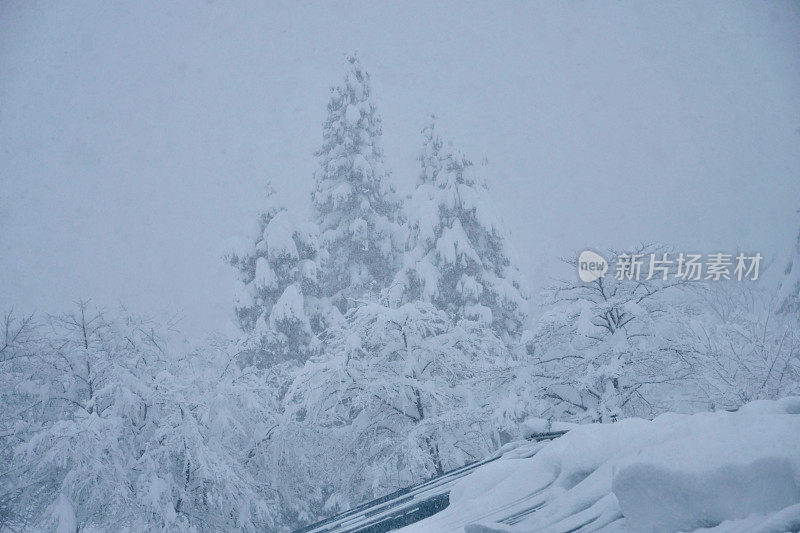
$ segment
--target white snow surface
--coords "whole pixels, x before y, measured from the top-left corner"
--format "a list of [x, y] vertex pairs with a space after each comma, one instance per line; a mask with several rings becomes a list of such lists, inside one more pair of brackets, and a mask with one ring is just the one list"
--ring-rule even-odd
[[58, 533], [74, 533], [77, 529], [77, 521], [74, 512], [73, 506], [65, 496], [61, 493], [53, 507], [52, 514], [54, 521], [55, 531]]
[[[450, 506], [434, 516], [403, 529], [404, 533], [462, 531], [466, 533], [530, 532], [657, 532], [698, 531], [719, 533], [800, 531], [800, 396], [774, 401], [756, 401], [735, 412], [718, 412], [689, 415], [668, 413], [651, 420], [628, 419], [612, 424], [588, 424], [572, 428], [567, 434], [547, 444], [527, 443], [514, 446], [499, 459], [484, 466], [462, 480], [450, 493]], [[528, 424], [538, 430], [544, 421], [530, 420]]]
[[307, 322], [304, 311], [304, 301], [302, 293], [296, 283], [288, 286], [273, 307], [269, 318], [270, 322], [270, 326], [273, 330], [277, 329], [279, 323], [283, 321], [290, 321], [294, 320], [303, 323]]
[[271, 260], [280, 259], [284, 257], [288, 257], [294, 259], [298, 259], [298, 252], [293, 237], [294, 231], [294, 227], [286, 210], [276, 214], [265, 228], [263, 238], [267, 245], [269, 256]]
[[356, 124], [361, 116], [361, 113], [357, 105], [348, 105], [347, 110], [346, 108], [345, 115], [346, 121], [350, 124]]

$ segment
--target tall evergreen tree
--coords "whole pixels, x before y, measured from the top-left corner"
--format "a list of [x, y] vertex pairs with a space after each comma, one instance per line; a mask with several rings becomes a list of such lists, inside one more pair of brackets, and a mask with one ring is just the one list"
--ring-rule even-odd
[[490, 200], [486, 182], [476, 173], [474, 165], [462, 154], [444, 145], [432, 123], [423, 130], [425, 138], [420, 160], [421, 172], [408, 209], [409, 239], [401, 270], [394, 280], [392, 291], [396, 298], [407, 301], [417, 299], [430, 302], [446, 312], [455, 320], [466, 319], [478, 320], [491, 325], [496, 334], [508, 342], [516, 342], [521, 334], [528, 311], [528, 303], [521, 274], [509, 257], [506, 232]]
[[225, 260], [238, 271], [239, 282], [236, 299], [236, 315], [239, 326], [246, 335], [246, 350], [252, 362], [261, 366], [288, 360], [305, 361], [319, 347], [315, 334], [323, 328], [323, 307], [318, 297], [317, 277], [317, 236], [313, 225], [293, 225], [286, 209], [275, 202], [274, 189], [268, 184], [265, 208], [259, 216], [257, 234], [243, 249], [231, 252]]
[[317, 153], [320, 168], [315, 177], [315, 186], [312, 197], [323, 249], [324, 273], [320, 281], [326, 296], [331, 296], [342, 312], [352, 306], [351, 300], [369, 293], [376, 293], [387, 285], [397, 268], [395, 246], [399, 229], [397, 218], [400, 211], [400, 203], [384, 166], [381, 145], [381, 120], [372, 101], [369, 75], [361, 66], [356, 56], [348, 57], [349, 69], [341, 85], [333, 87], [323, 132], [323, 145]]

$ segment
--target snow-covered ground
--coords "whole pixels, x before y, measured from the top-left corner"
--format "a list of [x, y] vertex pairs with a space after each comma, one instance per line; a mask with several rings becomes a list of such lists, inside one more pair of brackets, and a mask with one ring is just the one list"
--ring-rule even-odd
[[754, 401], [736, 412], [701, 413], [693, 415], [665, 414], [653, 420], [628, 419], [612, 424], [579, 425], [564, 436], [549, 443], [520, 443], [511, 445], [501, 459], [485, 465], [456, 485], [450, 495], [450, 506], [438, 514], [403, 529], [404, 533], [462, 531], [469, 533], [510, 532], [654, 532], [697, 531], [720, 533], [775, 533], [800, 530], [800, 396], [776, 401]]

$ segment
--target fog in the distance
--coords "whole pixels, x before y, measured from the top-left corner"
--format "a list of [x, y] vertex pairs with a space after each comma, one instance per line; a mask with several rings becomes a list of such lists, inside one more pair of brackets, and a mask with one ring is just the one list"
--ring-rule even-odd
[[356, 50], [371, 76], [384, 127], [385, 155], [399, 190], [409, 191], [418, 171], [419, 132], [429, 114], [437, 113], [440, 129], [477, 162], [486, 158], [491, 191], [511, 231], [521, 267], [535, 290], [563, 272], [558, 258], [584, 248], [626, 247], [643, 241], [668, 243], [683, 251], [759, 251], [770, 261], [788, 252], [794, 235], [800, 188], [800, 9], [796, 3], [628, 4], [532, 3], [310, 3], [138, 3], [112, 9], [107, 3], [3, 2], [0, 6], [0, 305], [26, 311], [57, 311], [84, 297], [111, 308], [122, 302], [137, 311], [181, 310], [183, 332], [195, 337], [222, 326], [232, 310], [231, 271], [220, 260], [228, 238], [250, 229], [267, 178], [272, 179], [281, 200], [303, 212], [307, 205], [330, 85], [341, 80], [345, 53]]

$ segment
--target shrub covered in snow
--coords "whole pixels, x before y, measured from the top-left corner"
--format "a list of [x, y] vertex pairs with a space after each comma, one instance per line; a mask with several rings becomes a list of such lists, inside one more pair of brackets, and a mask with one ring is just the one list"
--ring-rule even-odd
[[384, 494], [482, 457], [500, 445], [490, 419], [489, 398], [493, 383], [490, 376], [503, 362], [504, 344], [483, 324], [464, 321], [455, 325], [445, 313], [426, 303], [416, 302], [393, 308], [377, 303], [369, 303], [353, 309], [347, 315], [348, 328], [334, 329], [325, 354], [311, 359], [297, 374], [286, 396], [286, 426], [279, 431], [297, 431], [303, 427], [310, 428], [321, 437], [306, 443], [310, 461], [315, 460], [316, 484], [328, 482], [328, 507], [347, 507], [367, 498]]
[[16, 353], [27, 353], [13, 371], [14, 383], [6, 382], [9, 360], [0, 360], [0, 376], [18, 400], [14, 410], [2, 413], [0, 443], [4, 453], [0, 481], [0, 518], [4, 530], [85, 530], [211, 530], [275, 528], [278, 524], [278, 496], [270, 487], [269, 470], [258, 463], [263, 458], [255, 453], [274, 415], [274, 398], [262, 372], [244, 371], [231, 362], [233, 355], [212, 348], [180, 356], [167, 349], [158, 329], [149, 322], [124, 315], [112, 320], [82, 304], [76, 313], [52, 317], [40, 327], [41, 337]]
[[[661, 402], [665, 389], [687, 380], [692, 375], [697, 354], [691, 338], [690, 320], [700, 312], [695, 304], [698, 297], [690, 284], [671, 275], [664, 279], [658, 277], [640, 281], [620, 280], [611, 275], [586, 283], [577, 280], [566, 280], [549, 290], [543, 314], [537, 321], [528, 340], [533, 352], [533, 364], [520, 372], [515, 396], [531, 399], [531, 410], [547, 418], [581, 421], [614, 421], [630, 415], [651, 416], [666, 409]], [[644, 247], [635, 253], [649, 254], [663, 251], [653, 247]]]

